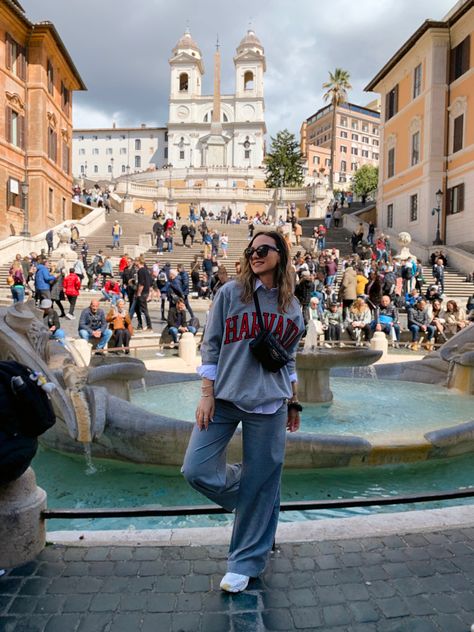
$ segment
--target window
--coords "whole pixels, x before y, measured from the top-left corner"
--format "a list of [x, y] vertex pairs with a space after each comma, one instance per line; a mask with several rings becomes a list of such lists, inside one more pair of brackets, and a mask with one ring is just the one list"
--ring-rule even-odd
[[369, 142], [369, 138], [366, 136], [362, 136], [362, 142], [368, 144]]
[[79, 155], [85, 155], [85, 148], [80, 148], [79, 151]]
[[126, 172], [126, 167], [123, 163], [121, 166], [121, 172], [124, 173]]
[[351, 136], [352, 140], [354, 141], [358, 141], [359, 139], [359, 135], [354, 133]]
[[113, 148], [106, 148], [106, 154], [108, 155], [112, 155], [113, 153]]
[[415, 67], [413, 77], [413, 99], [417, 98], [421, 93], [422, 73], [422, 65], [421, 63]]
[[462, 114], [454, 119], [454, 123], [453, 128], [454, 126], [453, 141], [453, 153], [457, 152], [463, 148], [463, 139], [464, 119], [464, 115]]
[[455, 214], [464, 211], [464, 183], [448, 189], [446, 201], [447, 208], [446, 209], [447, 214]]
[[54, 192], [52, 188], [48, 188], [48, 213], [50, 216], [54, 216]]
[[341, 116], [340, 121], [340, 125], [344, 127], [347, 127], [348, 125], [347, 118]]
[[6, 40], [6, 67], [21, 80], [26, 80], [26, 49], [17, 42], [9, 35], [7, 33]]
[[187, 73], [181, 73], [179, 77], [179, 91], [182, 92], [188, 92], [189, 78]]
[[164, 150], [164, 159], [168, 159], [168, 147], [165, 147]]
[[354, 172], [358, 170], [358, 163], [356, 162], [352, 162], [351, 165], [351, 170]]
[[62, 144], [62, 168], [65, 173], [68, 174], [70, 173], [70, 149], [66, 142], [63, 139]]
[[81, 135], [78, 137], [79, 141], [83, 141], [84, 140], [84, 136], [82, 135]]
[[120, 148], [120, 154], [123, 155], [127, 153], [127, 149], [125, 147], [121, 147], [123, 148]]
[[126, 140], [126, 136], [124, 135], [120, 135], [120, 140]]
[[244, 158], [246, 159], [250, 159], [250, 150], [245, 150], [244, 154]]
[[112, 173], [112, 166], [110, 163], [108, 166], [108, 173]]
[[379, 135], [379, 128], [375, 126], [373, 128], [373, 134], [375, 135]]
[[411, 165], [414, 166], [419, 162], [420, 158], [420, 132], [418, 131], [412, 135], [411, 150]]
[[387, 177], [390, 178], [394, 176], [395, 172], [395, 148], [392, 148], [388, 150], [387, 162]]
[[413, 222], [417, 221], [418, 217], [418, 194], [415, 194], [410, 196], [410, 222]]
[[387, 227], [389, 228], [393, 228], [393, 204], [389, 204], [387, 207]]
[[80, 167], [80, 172], [81, 174], [85, 174], [86, 170], [85, 172], [85, 165], [81, 164]]
[[340, 137], [343, 138], [348, 138], [348, 133], [345, 131], [341, 131], [340, 133]]
[[345, 160], [342, 160], [340, 164], [340, 171], [342, 172], [346, 172], [347, 170], [347, 164]]
[[464, 74], [470, 67], [470, 36], [467, 36], [461, 43], [451, 50], [450, 59], [450, 82], [452, 82]]
[[369, 153], [368, 150], [362, 150], [361, 153], [362, 157], [366, 157], [367, 158], [369, 157]]
[[398, 83], [391, 91], [387, 93], [386, 98], [386, 113], [385, 120], [388, 120], [394, 116], [398, 111]]
[[358, 130], [358, 121], [356, 120], [352, 120], [351, 125], [352, 129], [357, 130]]
[[141, 156], [135, 156], [134, 165], [135, 163], [135, 168], [137, 169], [141, 168]]
[[6, 141], [24, 150], [24, 130], [25, 126], [24, 121], [24, 116], [7, 106], [6, 111]]
[[99, 171], [98, 165], [94, 165], [93, 170], [96, 175]]
[[367, 123], [363, 123], [362, 126], [362, 132], [366, 132], [366, 134], [369, 130], [369, 127]]
[[7, 210], [11, 205], [17, 208], [21, 208], [20, 191], [20, 182], [16, 179], [10, 178], [8, 179], [7, 194]]
[[62, 220], [65, 221], [66, 219], [66, 198], [63, 197], [62, 200]]
[[52, 128], [48, 126], [48, 156], [52, 161], [57, 162], [57, 135], [56, 131]]
[[340, 148], [341, 153], [347, 153], [347, 146], [341, 145]]
[[313, 164], [318, 164], [319, 166], [320, 162], [320, 157], [318, 156], [313, 156]]
[[139, 139], [135, 139], [135, 151], [140, 151], [141, 149], [141, 140]]
[[358, 148], [356, 147], [352, 147], [351, 150], [351, 154], [354, 155], [358, 155]]
[[167, 142], [168, 142], [168, 132], [166, 131], [164, 135], [164, 141]]
[[47, 81], [48, 91], [52, 96], [54, 89], [54, 69], [49, 59], [47, 62]]
[[63, 111], [67, 112], [69, 107], [70, 99], [70, 93], [69, 89], [67, 89], [65, 85], [61, 80], [61, 104]]
[[377, 153], [373, 152], [372, 155], [372, 159], [377, 160], [379, 159], [379, 153]]
[[375, 139], [372, 139], [372, 145], [375, 146], [379, 146], [379, 140]]
[[254, 87], [254, 76], [252, 72], [250, 71], [246, 71], [244, 75], [244, 90], [252, 90]]
[[113, 140], [112, 139], [111, 135], [106, 135], [105, 138], [105, 140], [109, 141]]
[[92, 154], [95, 155], [99, 155], [99, 149], [97, 148], [93, 148], [92, 150]]
[[179, 158], [180, 160], [184, 160], [185, 158], [185, 150], [180, 150], [179, 153]]

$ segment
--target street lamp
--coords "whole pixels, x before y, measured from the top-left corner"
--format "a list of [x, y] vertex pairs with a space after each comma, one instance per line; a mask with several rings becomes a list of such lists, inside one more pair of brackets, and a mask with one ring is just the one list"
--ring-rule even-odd
[[171, 163], [166, 163], [163, 167], [169, 170], [169, 178], [168, 195], [170, 202], [172, 199], [171, 180], [172, 175], [172, 171], [173, 164]]
[[443, 241], [440, 234], [440, 224], [441, 204], [443, 195], [443, 191], [440, 189], [435, 193], [437, 206], [433, 208], [431, 213], [433, 217], [437, 213], [437, 226], [435, 239], [432, 245], [442, 245]]
[[111, 179], [113, 182], [113, 173], [114, 159], [112, 156], [110, 159], [110, 169]]
[[283, 185], [285, 170], [283, 166], [279, 168], [280, 182], [280, 196], [279, 205], [281, 206], [283, 203]]
[[21, 235], [25, 237], [30, 237], [29, 226], [29, 200], [28, 196], [29, 192], [29, 185], [26, 179], [21, 183], [21, 188], [23, 200], [24, 220], [23, 226], [23, 230], [21, 231]]

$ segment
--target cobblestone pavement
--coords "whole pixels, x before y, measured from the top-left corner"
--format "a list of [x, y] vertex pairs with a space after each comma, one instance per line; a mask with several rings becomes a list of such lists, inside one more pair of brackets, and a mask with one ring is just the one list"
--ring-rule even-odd
[[0, 580], [0, 631], [5, 632], [123, 632], [255, 632], [267, 630], [316, 630], [338, 632], [469, 632], [474, 621], [474, 527], [411, 535], [279, 545], [262, 577], [251, 581], [247, 592], [233, 596], [219, 592], [218, 585], [225, 568], [226, 546], [113, 547], [47, 547], [37, 560], [7, 572]]

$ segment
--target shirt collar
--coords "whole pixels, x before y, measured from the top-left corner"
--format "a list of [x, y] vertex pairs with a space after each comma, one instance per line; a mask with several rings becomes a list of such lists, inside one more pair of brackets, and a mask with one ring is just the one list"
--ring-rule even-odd
[[268, 290], [264, 285], [259, 278], [256, 278], [254, 289], [254, 291], [257, 291], [260, 287], [264, 287], [265, 290], [274, 292], [278, 290], [279, 289], [275, 287]]

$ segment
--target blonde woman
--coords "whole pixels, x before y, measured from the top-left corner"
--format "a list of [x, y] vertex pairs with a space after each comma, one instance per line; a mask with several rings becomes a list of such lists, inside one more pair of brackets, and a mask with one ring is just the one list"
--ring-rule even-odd
[[450, 335], [453, 335], [470, 324], [466, 317], [466, 313], [464, 309], [458, 306], [455, 300], [449, 300], [446, 304], [446, 308], [444, 312], [441, 316], [445, 319], [445, 332]]
[[364, 334], [365, 339], [368, 343], [372, 336], [371, 324], [372, 318], [370, 309], [366, 302], [361, 298], [357, 298], [352, 304], [347, 313], [346, 317], [345, 326], [352, 340], [359, 342], [361, 338], [362, 334]]
[[[196, 411], [196, 421], [185, 456], [182, 472], [191, 485], [214, 502], [235, 513], [233, 532], [229, 553], [226, 574], [220, 584], [222, 590], [233, 593], [245, 590], [250, 579], [262, 573], [273, 543], [279, 515], [281, 472], [284, 458], [286, 430], [297, 431], [300, 424], [295, 365], [295, 354], [304, 326], [301, 310], [293, 294], [288, 247], [284, 238], [279, 232], [256, 233], [245, 250], [241, 273], [237, 279], [225, 283], [216, 295], [210, 311], [201, 348], [202, 364], [198, 371], [202, 378], [201, 395]], [[259, 332], [255, 300], [259, 303], [267, 327], [287, 350], [292, 359], [275, 373], [266, 370], [252, 354], [249, 345]], [[240, 422], [242, 423], [243, 451], [242, 463], [226, 465], [226, 449]]]
[[113, 332], [113, 340], [110, 346], [117, 348], [123, 348], [126, 354], [129, 354], [129, 347], [130, 339], [133, 333], [133, 329], [130, 316], [123, 299], [118, 299], [115, 305], [111, 307], [106, 317], [106, 321], [110, 323], [110, 327]]

